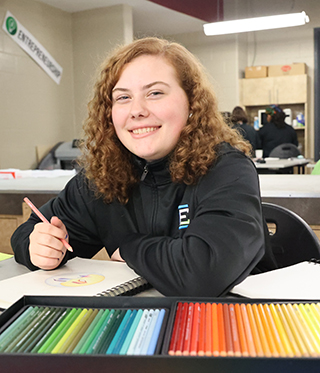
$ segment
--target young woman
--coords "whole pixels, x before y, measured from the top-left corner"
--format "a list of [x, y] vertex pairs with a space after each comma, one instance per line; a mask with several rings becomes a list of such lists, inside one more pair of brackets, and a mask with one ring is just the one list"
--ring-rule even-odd
[[[94, 89], [94, 95], [88, 107], [88, 117], [84, 126], [85, 137], [83, 146], [82, 169], [56, 198], [41, 207], [41, 211], [52, 223], [42, 223], [34, 214], [13, 234], [12, 243], [16, 260], [31, 269], [54, 269], [74, 256], [91, 258], [104, 246], [112, 260], [123, 260], [140, 275], [146, 278], [154, 288], [166, 295], [221, 296], [250, 273], [274, 268], [272, 254], [266, 250], [263, 218], [261, 208], [258, 177], [254, 165], [248, 157], [248, 146], [237, 133], [225, 124], [218, 110], [217, 101], [200, 64], [195, 57], [179, 44], [156, 38], [144, 38], [119, 48], [103, 64]], [[59, 239], [67, 237], [74, 253], [68, 252]]]

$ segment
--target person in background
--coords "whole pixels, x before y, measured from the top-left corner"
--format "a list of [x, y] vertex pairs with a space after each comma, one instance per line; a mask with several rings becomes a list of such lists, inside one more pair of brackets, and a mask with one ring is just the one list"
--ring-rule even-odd
[[296, 131], [289, 125], [285, 121], [286, 115], [281, 108], [277, 105], [272, 105], [266, 108], [267, 123], [262, 126], [258, 131], [263, 151], [263, 158], [268, 157], [271, 151], [277, 146], [286, 143], [291, 143], [298, 146], [298, 143]]
[[[276, 267], [270, 247], [266, 243], [266, 226], [262, 213], [258, 174], [249, 156], [249, 146], [238, 133], [225, 123], [219, 111], [216, 97], [199, 61], [185, 48], [179, 44], [158, 38], [144, 38], [120, 47], [102, 64], [88, 108], [88, 117], [84, 125], [83, 155], [81, 161], [82, 169], [57, 196], [39, 209], [52, 224], [42, 223], [34, 213], [14, 233], [11, 241], [16, 261], [33, 270], [40, 268], [48, 270], [59, 267], [75, 256], [91, 258], [104, 247], [112, 260], [124, 261], [138, 274], [147, 279], [152, 286], [164, 295], [187, 296], [221, 296], [251, 273], [265, 271]], [[74, 252], [67, 251], [60, 239], [67, 239]]]
[[260, 140], [259, 136], [257, 132], [253, 127], [248, 124], [248, 117], [245, 111], [242, 107], [238, 106], [236, 106], [233, 110], [231, 116], [231, 122], [233, 126], [240, 134], [246, 140], [251, 144], [252, 149], [251, 154], [251, 156], [255, 157], [255, 151], [260, 148]]

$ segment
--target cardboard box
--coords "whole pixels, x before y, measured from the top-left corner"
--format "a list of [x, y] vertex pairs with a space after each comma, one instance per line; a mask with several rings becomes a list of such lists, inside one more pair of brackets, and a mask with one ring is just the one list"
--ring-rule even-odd
[[268, 76], [268, 67], [266, 66], [253, 66], [249, 67], [246, 67], [245, 70], [245, 78], [263, 78]]
[[268, 75], [269, 77], [278, 76], [293, 75], [297, 75], [306, 74], [307, 72], [307, 65], [304, 63], [292, 63], [294, 64], [280, 65], [272, 65], [268, 67]]

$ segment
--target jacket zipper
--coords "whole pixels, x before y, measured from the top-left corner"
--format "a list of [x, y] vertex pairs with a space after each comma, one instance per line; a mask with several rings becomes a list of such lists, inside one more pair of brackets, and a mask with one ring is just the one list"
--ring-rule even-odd
[[146, 166], [145, 164], [141, 178], [141, 181], [144, 181], [149, 171], [148, 170], [147, 164]]

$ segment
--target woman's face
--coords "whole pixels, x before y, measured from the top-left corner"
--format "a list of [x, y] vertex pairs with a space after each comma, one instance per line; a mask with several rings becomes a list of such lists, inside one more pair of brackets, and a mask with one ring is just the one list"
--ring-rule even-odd
[[113, 97], [112, 115], [113, 123], [118, 137], [124, 146], [133, 153], [149, 162], [164, 157], [172, 151], [177, 143], [181, 132], [186, 124], [189, 113], [189, 103], [185, 92], [179, 85], [174, 69], [163, 57], [144, 55], [133, 60], [125, 66], [121, 75], [113, 90], [112, 99]]

